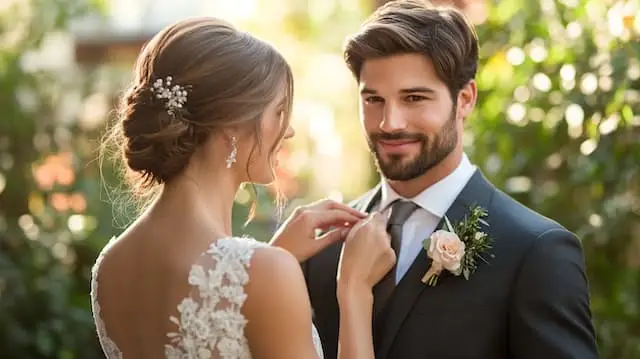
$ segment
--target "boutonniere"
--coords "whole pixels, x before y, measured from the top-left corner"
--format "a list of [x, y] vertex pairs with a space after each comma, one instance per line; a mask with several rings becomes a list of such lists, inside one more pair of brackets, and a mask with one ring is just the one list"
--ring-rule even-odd
[[[467, 281], [477, 268], [477, 259], [488, 263], [482, 254], [490, 248], [493, 240], [485, 232], [481, 231], [481, 225], [490, 226], [483, 218], [487, 216], [487, 211], [480, 207], [473, 207], [468, 216], [454, 226], [445, 215], [445, 223], [446, 229], [437, 230], [428, 238], [423, 241], [423, 246], [432, 260], [431, 266], [422, 278], [422, 282], [431, 286], [436, 286], [441, 271], [445, 269], [457, 276], [462, 274]], [[490, 257], [494, 257], [491, 253]]]

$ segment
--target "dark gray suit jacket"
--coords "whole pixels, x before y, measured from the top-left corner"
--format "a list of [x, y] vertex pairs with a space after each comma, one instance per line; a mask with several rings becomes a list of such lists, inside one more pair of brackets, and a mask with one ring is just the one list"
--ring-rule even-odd
[[[581, 244], [577, 237], [557, 223], [526, 208], [490, 184], [478, 169], [445, 215], [454, 223], [463, 219], [470, 205], [479, 205], [488, 211], [487, 221], [490, 225], [486, 232], [495, 239], [490, 253], [496, 255], [487, 263], [479, 263], [477, 270], [468, 281], [444, 271], [435, 287], [428, 287], [420, 280], [431, 263], [423, 249], [417, 257], [405, 276], [401, 279], [385, 309], [385, 320], [373, 322], [376, 359], [500, 359], [504, 358], [531, 359], [592, 359], [598, 357], [593, 326], [591, 320], [589, 293]], [[339, 322], [339, 310], [336, 298], [336, 272], [341, 243], [329, 247], [302, 265], [314, 312], [314, 320], [321, 337], [326, 359], [336, 359]], [[356, 208], [367, 211], [380, 199], [379, 185], [354, 203]]]

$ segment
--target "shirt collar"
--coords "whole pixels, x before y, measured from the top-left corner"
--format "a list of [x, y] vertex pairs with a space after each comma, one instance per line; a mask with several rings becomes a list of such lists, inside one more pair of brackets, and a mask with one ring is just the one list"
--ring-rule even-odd
[[[434, 184], [424, 190], [415, 197], [408, 199], [414, 202], [427, 211], [441, 218], [442, 218], [474, 173], [477, 168], [469, 160], [466, 154], [463, 153], [462, 160], [453, 172]], [[405, 199], [392, 189], [389, 183], [384, 178], [382, 179], [380, 209], [386, 210], [388, 206], [398, 199]]]

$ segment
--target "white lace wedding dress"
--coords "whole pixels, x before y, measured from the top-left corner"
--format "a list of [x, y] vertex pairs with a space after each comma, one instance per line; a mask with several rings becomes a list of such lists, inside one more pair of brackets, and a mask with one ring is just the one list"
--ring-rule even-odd
[[[252, 358], [244, 331], [247, 320], [240, 311], [247, 296], [243, 289], [250, 279], [248, 269], [254, 250], [267, 244], [248, 238], [230, 237], [215, 241], [196, 263], [192, 265], [188, 280], [192, 288], [191, 295], [183, 299], [177, 307], [177, 317], [173, 316], [167, 319], [176, 324], [175, 332], [167, 333], [168, 340], [164, 350], [166, 358], [175, 359], [221, 359]], [[100, 314], [100, 305], [97, 299], [98, 283], [96, 274], [104, 255], [115, 241], [113, 240], [102, 250], [93, 268], [91, 287], [92, 308], [98, 336], [107, 359], [124, 359], [123, 353], [119, 349], [117, 343], [110, 339]], [[322, 348], [316, 328], [312, 327], [310, 333], [313, 337], [313, 342], [319, 357], [323, 358]]]

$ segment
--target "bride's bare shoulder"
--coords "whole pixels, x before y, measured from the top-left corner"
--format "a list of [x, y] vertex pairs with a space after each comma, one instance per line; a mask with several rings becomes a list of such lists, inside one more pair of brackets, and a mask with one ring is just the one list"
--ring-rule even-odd
[[257, 248], [250, 263], [249, 274], [250, 278], [245, 290], [247, 295], [243, 310], [244, 316], [249, 320], [245, 331], [251, 347], [252, 353], [264, 353], [260, 357], [280, 357], [317, 358], [311, 333], [312, 327], [311, 308], [302, 271], [299, 263], [293, 255], [282, 249], [275, 247]]
[[[250, 315], [253, 309], [259, 309], [265, 307], [269, 307], [270, 302], [282, 302], [284, 296], [296, 301], [300, 297], [306, 297], [306, 286], [300, 265], [295, 257], [284, 249], [270, 246], [256, 249], [251, 261], [249, 269], [249, 275], [250, 279], [245, 289], [248, 297], [244, 307]], [[303, 299], [302, 304], [306, 303]]]
[[304, 282], [300, 265], [294, 256], [282, 248], [270, 246], [256, 248], [252, 257], [249, 271], [251, 276], [250, 285], [246, 290], [255, 290], [260, 289], [264, 281], [276, 286], [280, 282], [285, 282], [296, 281], [300, 279]]

